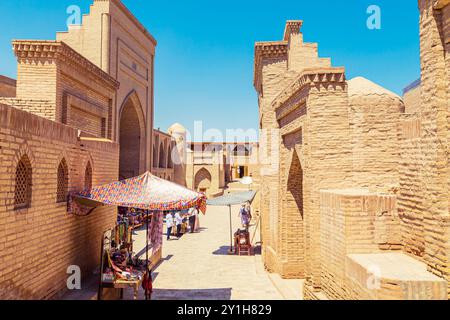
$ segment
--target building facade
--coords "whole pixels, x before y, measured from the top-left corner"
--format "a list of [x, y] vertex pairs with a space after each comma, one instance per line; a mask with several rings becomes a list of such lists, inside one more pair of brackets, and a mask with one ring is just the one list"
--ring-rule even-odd
[[111, 134], [111, 139], [116, 142], [127, 141], [127, 143], [122, 143], [120, 154], [119, 177], [124, 178], [129, 178], [152, 169], [152, 150], [154, 95], [154, 65], [156, 40], [123, 4], [120, 0], [94, 0], [88, 15], [84, 15], [82, 25], [70, 26], [68, 32], [57, 32], [56, 40], [64, 42], [112, 77], [121, 84], [112, 102], [112, 118], [117, 120], [111, 125], [114, 129]]
[[267, 269], [287, 278], [306, 278], [305, 296], [310, 299], [330, 298], [337, 299], [448, 299], [448, 259], [450, 234], [448, 228], [448, 154], [446, 150], [448, 133], [449, 69], [448, 53], [450, 37], [448, 25], [450, 8], [448, 1], [419, 1], [420, 10], [422, 78], [420, 87], [420, 107], [406, 108], [402, 98], [364, 78], [346, 79], [344, 67], [331, 67], [330, 59], [318, 58], [316, 44], [304, 43], [301, 31], [302, 21], [288, 21], [281, 41], [259, 43], [255, 44], [255, 87], [258, 93], [261, 130], [272, 132], [278, 139], [260, 141], [260, 149], [265, 149], [274, 162], [261, 164], [261, 202], [263, 257]]
[[175, 181], [175, 174], [174, 163], [172, 159], [173, 156], [176, 151], [176, 143], [171, 135], [163, 132], [159, 130], [153, 129], [153, 150], [152, 173], [156, 176], [169, 181]]
[[[213, 197], [221, 195], [225, 192], [241, 191], [244, 189], [257, 188], [259, 180], [258, 143], [196, 142], [191, 142], [187, 141], [187, 131], [181, 124], [176, 123], [168, 129], [168, 134], [157, 131], [160, 136], [167, 139], [166, 143], [155, 142], [154, 155], [154, 163], [163, 163], [165, 169], [171, 180], [190, 189], [205, 193], [208, 197]], [[238, 181], [245, 177], [252, 177], [254, 183], [250, 186], [243, 185]], [[159, 154], [165, 154], [159, 159], [156, 155], [159, 146]], [[154, 172], [158, 172], [157, 168], [153, 168]]]
[[150, 34], [119, 0], [94, 0], [89, 14], [84, 16], [83, 25], [69, 27], [68, 32], [58, 33], [55, 40], [15, 40], [12, 44], [18, 63], [17, 81], [0, 78], [0, 230], [0, 299], [49, 299], [57, 297], [67, 289], [68, 267], [80, 266], [83, 277], [88, 277], [99, 264], [102, 233], [116, 224], [117, 210], [112, 207], [100, 207], [87, 217], [71, 216], [67, 211], [68, 192], [84, 190], [99, 185], [134, 176], [152, 169], [153, 129], [153, 67], [156, 42]]
[[251, 177], [256, 181], [252, 187], [256, 186], [259, 175], [258, 157], [258, 143], [228, 143], [224, 142], [220, 143], [193, 142], [188, 144], [187, 152], [186, 171], [186, 185], [190, 188], [202, 192], [212, 197], [221, 195], [225, 192], [238, 191], [249, 187], [240, 184], [239, 180], [245, 177]]

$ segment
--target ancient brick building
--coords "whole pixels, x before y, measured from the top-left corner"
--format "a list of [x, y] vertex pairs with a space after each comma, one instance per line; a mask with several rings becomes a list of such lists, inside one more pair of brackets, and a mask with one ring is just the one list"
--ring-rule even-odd
[[57, 32], [57, 40], [64, 42], [114, 78], [121, 84], [112, 103], [113, 119], [117, 119], [111, 137], [113, 141], [133, 141], [133, 143], [122, 144], [120, 160], [120, 177], [125, 178], [135, 176], [141, 172], [152, 169], [152, 146], [154, 86], [154, 64], [156, 40], [123, 4], [120, 0], [95, 0], [91, 6], [89, 14], [84, 15], [82, 25], [70, 26], [68, 32]]
[[251, 187], [255, 187], [259, 176], [258, 153], [258, 143], [235, 143], [217, 142], [213, 143], [199, 142], [194, 142], [189, 144], [186, 152], [186, 183], [188, 187], [198, 191], [203, 192], [212, 197], [222, 195], [226, 189], [229, 192], [236, 191], [240, 191], [249, 187], [239, 183], [239, 180], [244, 177], [251, 177], [255, 180], [255, 184]]
[[177, 151], [176, 142], [172, 136], [159, 130], [153, 129], [153, 150], [152, 152], [153, 156], [152, 165], [153, 163], [152, 173], [157, 176], [164, 179], [171, 181], [175, 181], [175, 169], [173, 158]]
[[[71, 264], [81, 267], [83, 277], [88, 277], [99, 263], [100, 241], [103, 232], [116, 223], [116, 209], [111, 207], [98, 208], [88, 217], [68, 215], [66, 199], [69, 192], [82, 190], [139, 174], [152, 169], [153, 125], [153, 67], [156, 41], [119, 0], [94, 0], [89, 14], [85, 16], [82, 26], [71, 26], [67, 32], [57, 34], [56, 40], [15, 40], [12, 44], [18, 63], [17, 81], [0, 77], [0, 208], [0, 298], [31, 299], [44, 299], [56, 297], [66, 289], [67, 269]], [[169, 149], [171, 139], [166, 135], [164, 141]]]
[[405, 104], [400, 97], [364, 78], [346, 79], [344, 68], [331, 66], [331, 59], [319, 58], [316, 44], [302, 42], [301, 21], [288, 21], [281, 41], [256, 43], [255, 48], [255, 87], [259, 96], [261, 136], [273, 138], [262, 139], [260, 147], [271, 160], [263, 162], [261, 173], [261, 201], [263, 256], [267, 269], [288, 278], [306, 278], [305, 297], [312, 299], [324, 298], [343, 299], [443, 299], [447, 297], [449, 241], [448, 216], [448, 155], [446, 138], [448, 134], [449, 68], [449, 1], [419, 1], [421, 17], [421, 46], [422, 76], [420, 90], [420, 109], [410, 107], [405, 114]]

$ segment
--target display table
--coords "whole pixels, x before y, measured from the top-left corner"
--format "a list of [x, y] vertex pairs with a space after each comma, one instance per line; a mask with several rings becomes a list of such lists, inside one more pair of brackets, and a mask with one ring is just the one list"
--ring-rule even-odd
[[133, 288], [134, 290], [134, 300], [137, 300], [138, 296], [139, 287], [140, 287], [142, 283], [142, 279], [138, 280], [115, 280], [113, 283], [113, 285], [115, 289], [121, 289], [122, 291], [122, 298], [123, 296], [123, 289], [129, 288]]
[[[115, 265], [110, 256], [110, 252], [105, 252], [106, 255], [108, 255], [107, 258], [108, 264], [112, 271], [108, 274], [104, 274], [104, 276], [109, 276], [110, 278], [109, 280], [103, 279], [101, 284], [101, 288], [121, 289], [121, 298], [123, 298], [123, 289], [130, 288], [134, 289], [134, 300], [137, 300], [139, 288], [142, 284], [144, 272], [144, 270], [133, 270], [132, 274], [128, 272], [122, 270], [117, 266]], [[129, 274], [130, 279], [126, 279], [126, 274]]]

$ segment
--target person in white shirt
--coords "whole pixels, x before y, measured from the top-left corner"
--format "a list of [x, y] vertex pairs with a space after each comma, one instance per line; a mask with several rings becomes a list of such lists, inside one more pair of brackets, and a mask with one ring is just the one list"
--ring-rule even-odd
[[183, 219], [180, 214], [180, 212], [176, 212], [175, 215], [175, 220], [177, 231], [177, 237], [180, 238], [181, 236], [181, 229], [183, 221]]
[[171, 212], [168, 212], [165, 217], [167, 230], [167, 240], [170, 240], [171, 238], [172, 229], [174, 224], [173, 216], [172, 216]]

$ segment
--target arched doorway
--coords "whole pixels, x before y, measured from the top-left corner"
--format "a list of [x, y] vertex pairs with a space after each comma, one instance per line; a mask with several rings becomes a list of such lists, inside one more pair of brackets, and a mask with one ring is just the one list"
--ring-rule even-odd
[[[284, 238], [281, 245], [281, 251], [284, 256], [283, 258], [286, 262], [286, 271], [285, 275], [291, 277], [303, 278], [305, 274], [305, 264], [306, 260], [305, 239], [304, 209], [303, 196], [303, 172], [299, 156], [294, 148], [287, 179], [286, 192], [284, 198], [284, 205], [281, 214], [281, 225], [279, 230], [286, 230], [279, 235]], [[289, 250], [287, 245], [289, 242]]]
[[172, 150], [172, 148], [173, 147], [169, 146], [168, 153], [167, 163], [167, 167], [171, 169], [173, 168]]
[[159, 167], [162, 168], [166, 168], [166, 164], [165, 161], [166, 157], [164, 147], [163, 142], [160, 143], [159, 156]]
[[208, 191], [211, 186], [211, 180], [212, 180], [210, 172], [204, 168], [203, 168], [199, 170], [195, 176], [195, 188], [197, 191], [207, 193]]
[[153, 146], [153, 168], [157, 168], [159, 167], [158, 160], [158, 155], [157, 150], [155, 144]]
[[303, 172], [299, 157], [296, 151], [294, 151], [289, 173], [287, 185], [286, 204], [286, 209], [290, 212], [295, 212], [296, 219], [303, 220]]
[[120, 115], [119, 140], [120, 146], [119, 177], [121, 180], [130, 178], [139, 175], [143, 169], [144, 164], [145, 144], [145, 135], [144, 118], [140, 103], [136, 93], [134, 91], [126, 98], [121, 110]]

